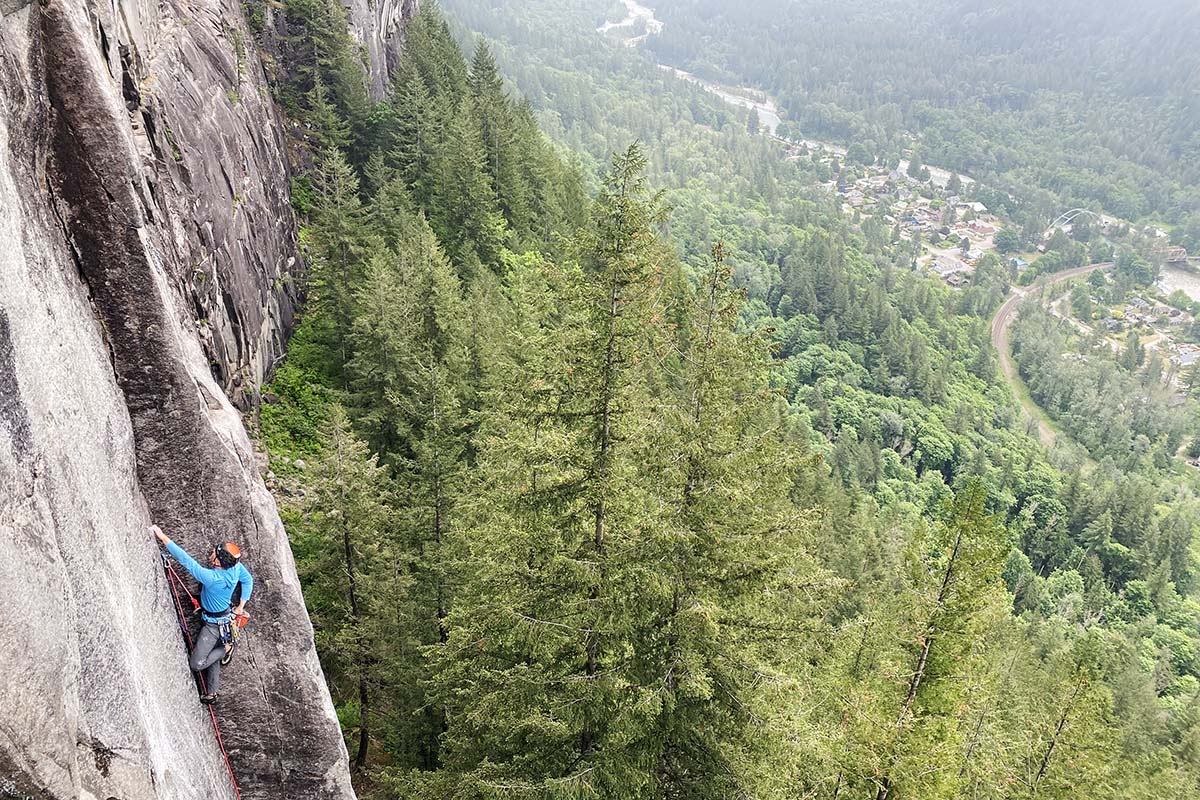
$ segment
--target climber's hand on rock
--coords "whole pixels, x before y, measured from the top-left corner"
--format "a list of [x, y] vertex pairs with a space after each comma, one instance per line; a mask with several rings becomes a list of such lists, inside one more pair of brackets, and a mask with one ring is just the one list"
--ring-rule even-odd
[[151, 531], [157, 539], [160, 545], [165, 546], [171, 542], [170, 538], [164, 533], [160, 527], [156, 525], [151, 525]]

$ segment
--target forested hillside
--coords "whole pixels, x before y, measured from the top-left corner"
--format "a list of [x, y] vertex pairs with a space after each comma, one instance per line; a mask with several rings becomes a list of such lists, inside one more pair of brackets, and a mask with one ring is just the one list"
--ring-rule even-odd
[[1200, 778], [1194, 498], [1184, 482], [1160, 483], [1163, 465], [1040, 450], [997, 376], [986, 323], [1007, 290], [1007, 272], [993, 256], [960, 293], [911, 270], [912, 250], [881, 225], [844, 218], [804, 162], [789, 162], [736, 111], [594, 32], [605, 5], [572, 0], [525, 0], [493, 5], [455, 0], [442, 12], [427, 5], [410, 25], [402, 70], [387, 101], [369, 106], [344, 71], [353, 48], [336, 35], [287, 88], [315, 156], [295, 195], [313, 270], [303, 318], [261, 413], [261, 429], [362, 796], [388, 798], [1191, 797]]
[[1150, 216], [1183, 226], [1181, 242], [1200, 244], [1200, 197], [1196, 167], [1200, 146], [1196, 39], [1200, 34], [1200, 8], [1186, 0], [1074, 2], [1050, 4], [1029, 0], [987, 5], [953, 0], [824, 3], [819, 0], [768, 0], [734, 7], [720, 0], [664, 0], [653, 5], [665, 28], [646, 43], [659, 61], [732, 83], [747, 83], [773, 93], [792, 121], [784, 132], [865, 144], [874, 156], [895, 159], [910, 146], [923, 161], [966, 172], [1027, 201], [1043, 226], [1064, 209], [1079, 204], [1132, 220]]

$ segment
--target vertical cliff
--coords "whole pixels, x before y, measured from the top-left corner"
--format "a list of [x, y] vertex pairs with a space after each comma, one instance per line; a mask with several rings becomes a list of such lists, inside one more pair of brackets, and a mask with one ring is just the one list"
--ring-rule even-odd
[[[259, 384], [285, 350], [301, 269], [291, 210], [283, 128], [236, 0], [0, 0], [0, 505], [0, 797], [224, 799], [234, 794], [206, 714], [198, 703], [149, 524], [156, 520], [186, 548], [201, 553], [214, 539], [237, 539], [257, 580], [249, 640], [226, 673], [216, 714], [244, 798], [352, 798], [340, 730], [322, 677], [288, 543], [272, 499], [262, 484], [237, 407], [253, 405]], [[384, 82], [404, 13], [375, 5], [353, 13], [353, 30], [373, 40], [371, 80]]]
[[402, 47], [405, 24], [414, 14], [418, 5], [417, 0], [345, 0], [351, 33], [368, 54], [370, 92], [374, 100], [384, 99], [388, 91], [390, 75], [397, 66]]

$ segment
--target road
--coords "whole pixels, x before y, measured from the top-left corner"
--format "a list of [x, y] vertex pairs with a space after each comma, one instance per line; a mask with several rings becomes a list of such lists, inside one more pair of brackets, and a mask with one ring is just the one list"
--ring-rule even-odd
[[1013, 295], [996, 311], [991, 324], [991, 340], [998, 354], [1002, 373], [1020, 402], [1027, 417], [1037, 422], [1039, 440], [1047, 447], [1052, 447], [1057, 435], [1047, 421], [1047, 415], [1033, 401], [1020, 378], [1012, 356], [1009, 338], [1009, 329], [1018, 306], [1023, 299], [1052, 285], [1101, 269], [1108, 269], [1114, 265], [1110, 262], [1102, 262], [1072, 269], [1042, 277], [1028, 287], [1013, 287]]

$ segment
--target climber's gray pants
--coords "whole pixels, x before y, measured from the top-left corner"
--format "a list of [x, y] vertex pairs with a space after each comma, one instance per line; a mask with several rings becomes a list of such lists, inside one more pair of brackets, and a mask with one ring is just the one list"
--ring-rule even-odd
[[220, 660], [224, 657], [225, 651], [220, 639], [220, 630], [217, 624], [205, 622], [202, 626], [189, 660], [190, 669], [203, 673], [205, 687], [208, 693], [216, 694], [219, 687], [221, 665]]

